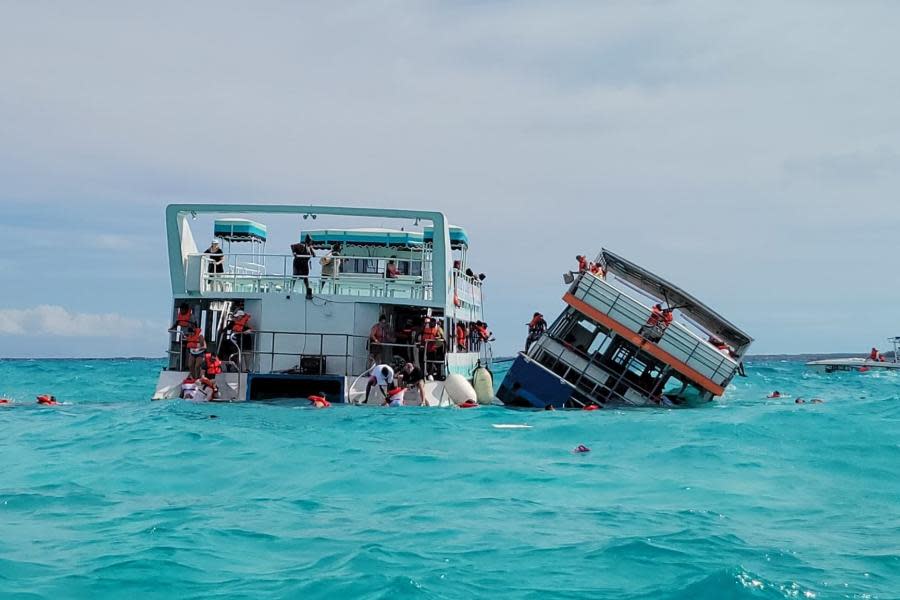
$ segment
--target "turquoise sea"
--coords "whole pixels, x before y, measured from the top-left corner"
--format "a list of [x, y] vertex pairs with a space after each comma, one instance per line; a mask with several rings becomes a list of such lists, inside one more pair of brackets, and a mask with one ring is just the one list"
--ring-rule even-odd
[[[346, 407], [315, 411], [296, 404], [205, 405], [148, 401], [162, 363], [154, 360], [0, 361], [0, 393], [19, 402], [0, 411], [0, 598], [693, 598], [900, 598], [900, 377], [875, 373], [809, 374], [796, 361], [749, 364], [749, 378], [737, 380], [721, 402], [693, 410], [636, 409], [589, 412], [522, 412], [493, 407], [471, 410]], [[33, 396], [47, 392], [67, 403], [59, 407], [36, 407]], [[533, 429], [497, 430], [498, 423], [528, 423]], [[824, 398], [824, 404], [794, 404], [796, 396]], [[770, 401], [763, 397], [775, 388], [793, 397]], [[579, 443], [592, 448], [589, 454], [571, 452]]]

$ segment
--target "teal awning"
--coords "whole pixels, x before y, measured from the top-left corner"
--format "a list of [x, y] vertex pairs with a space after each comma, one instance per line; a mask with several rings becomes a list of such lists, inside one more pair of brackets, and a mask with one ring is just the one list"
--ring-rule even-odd
[[369, 228], [365, 229], [333, 229], [301, 231], [299, 240], [304, 242], [307, 236], [311, 237], [315, 246], [320, 247], [334, 244], [362, 246], [420, 247], [423, 245], [423, 237], [421, 233], [389, 229]]
[[266, 241], [267, 233], [266, 226], [255, 221], [244, 219], [217, 219], [214, 223], [214, 236], [229, 241], [244, 241], [253, 240]]
[[[468, 236], [466, 231], [462, 227], [451, 225], [449, 227], [449, 237], [452, 248], [468, 247]], [[434, 237], [433, 228], [429, 226], [424, 228], [424, 238], [425, 242], [433, 242]]]

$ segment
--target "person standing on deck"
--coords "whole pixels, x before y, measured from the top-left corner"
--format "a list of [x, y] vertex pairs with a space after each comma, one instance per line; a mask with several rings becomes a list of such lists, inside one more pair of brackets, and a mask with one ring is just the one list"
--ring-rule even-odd
[[207, 348], [205, 339], [199, 327], [194, 327], [191, 333], [184, 336], [183, 340], [188, 351], [188, 368], [191, 378], [196, 380], [200, 377], [205, 364], [205, 356]]
[[370, 357], [373, 363], [378, 363], [382, 362], [384, 351], [383, 344], [390, 342], [390, 333], [386, 315], [381, 315], [378, 322], [370, 328], [369, 341], [369, 345]]
[[292, 269], [293, 273], [293, 279], [291, 289], [293, 293], [297, 279], [302, 280], [306, 291], [306, 299], [312, 299], [312, 289], [309, 282], [310, 261], [314, 253], [311, 237], [308, 234], [304, 242], [296, 243], [291, 245], [293, 257]]
[[331, 248], [324, 256], [320, 258], [321, 271], [323, 280], [323, 287], [326, 280], [331, 280], [332, 284], [331, 289], [331, 293], [336, 293], [336, 281], [340, 268], [340, 260], [339, 256], [340, 248], [340, 244], [334, 243]]
[[385, 271], [385, 277], [388, 279], [395, 279], [400, 275], [395, 259], [395, 257], [391, 257], [386, 266]]
[[[208, 257], [208, 264], [207, 271], [209, 276], [215, 276], [224, 273], [224, 254], [220, 247], [218, 239], [213, 239], [209, 247], [202, 253]], [[213, 279], [211, 282], [211, 288], [221, 291], [222, 287], [221, 283]]]
[[528, 333], [525, 346], [525, 352], [527, 353], [531, 345], [540, 338], [540, 336], [547, 330], [547, 324], [541, 313], [535, 312], [531, 321], [527, 324], [528, 328]]

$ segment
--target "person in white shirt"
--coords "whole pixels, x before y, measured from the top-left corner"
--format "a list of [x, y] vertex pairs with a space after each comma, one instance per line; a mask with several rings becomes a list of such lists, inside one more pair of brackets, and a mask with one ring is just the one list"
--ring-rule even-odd
[[375, 364], [370, 371], [366, 389], [365, 402], [368, 403], [369, 394], [372, 387], [377, 386], [380, 390], [385, 398], [387, 398], [387, 386], [393, 384], [394, 380], [394, 371], [388, 364]]

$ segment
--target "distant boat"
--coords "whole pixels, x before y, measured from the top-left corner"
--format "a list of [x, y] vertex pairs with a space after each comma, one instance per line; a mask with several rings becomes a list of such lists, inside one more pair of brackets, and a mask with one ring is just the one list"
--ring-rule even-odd
[[814, 370], [826, 373], [846, 371], [854, 372], [883, 371], [900, 371], [900, 360], [898, 360], [898, 350], [900, 350], [900, 336], [888, 338], [888, 342], [892, 344], [893, 348], [892, 359], [889, 361], [884, 359], [880, 360], [869, 357], [863, 358], [859, 357], [837, 358], [818, 360], [807, 362], [806, 366]]

